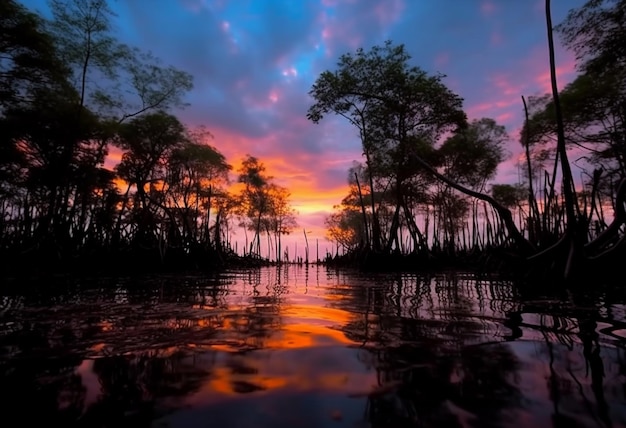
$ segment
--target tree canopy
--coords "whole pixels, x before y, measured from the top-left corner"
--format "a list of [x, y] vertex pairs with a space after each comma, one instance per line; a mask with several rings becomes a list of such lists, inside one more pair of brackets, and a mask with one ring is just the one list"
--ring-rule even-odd
[[[116, 17], [106, 0], [49, 0], [52, 18], [47, 20], [28, 10], [14, 0], [0, 3], [0, 219], [0, 256], [11, 266], [36, 261], [45, 269], [70, 268], [77, 261], [86, 268], [107, 265], [144, 267], [155, 266], [186, 267], [212, 265], [233, 252], [229, 222], [238, 198], [229, 192], [231, 166], [218, 148], [210, 144], [211, 134], [201, 127], [191, 128], [174, 114], [174, 109], [184, 108], [186, 94], [193, 86], [191, 74], [160, 62], [154, 54], [120, 43], [114, 31]], [[269, 236], [289, 234], [296, 225], [286, 190], [272, 183], [250, 182], [263, 194], [262, 225], [255, 230]], [[120, 158], [116, 165], [109, 153], [113, 150]]]

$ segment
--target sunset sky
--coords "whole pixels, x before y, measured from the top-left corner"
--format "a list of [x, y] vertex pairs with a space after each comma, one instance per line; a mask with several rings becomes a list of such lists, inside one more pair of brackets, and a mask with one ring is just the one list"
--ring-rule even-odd
[[[259, 158], [277, 183], [290, 189], [292, 204], [298, 211], [300, 228], [288, 241], [303, 246], [302, 227], [311, 232], [308, 241], [319, 239], [321, 252], [325, 248], [323, 219], [346, 193], [347, 170], [354, 160], [361, 160], [360, 142], [355, 131], [344, 119], [328, 116], [318, 126], [306, 120], [306, 112], [312, 102], [307, 93], [321, 71], [334, 69], [341, 54], [382, 44], [387, 40], [404, 44], [414, 64], [431, 73], [440, 72], [446, 75], [444, 83], [462, 97], [469, 119], [491, 117], [506, 126], [511, 136], [508, 160], [500, 166], [496, 182], [513, 184], [519, 178], [515, 163], [521, 151], [518, 138], [523, 112], [520, 95], [535, 95], [549, 91], [549, 75], [544, 0], [143, 0], [111, 0], [110, 4], [118, 15], [115, 33], [120, 41], [151, 51], [167, 63], [189, 72], [194, 76], [194, 89], [187, 97], [190, 106], [176, 114], [189, 126], [205, 125], [215, 137], [213, 143], [236, 168], [241, 158], [248, 153]], [[573, 55], [557, 45], [557, 65], [561, 87], [575, 76]], [[581, 6], [585, 0], [552, 0], [553, 23], [560, 23], [569, 9]], [[49, 16], [46, 0], [22, 0], [25, 6]]]

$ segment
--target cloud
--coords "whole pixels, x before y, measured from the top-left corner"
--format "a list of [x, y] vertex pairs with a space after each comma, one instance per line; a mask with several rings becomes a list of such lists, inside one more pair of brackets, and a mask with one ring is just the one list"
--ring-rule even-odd
[[[430, 73], [445, 72], [444, 83], [463, 97], [469, 118], [493, 117], [506, 126], [513, 139], [507, 148], [512, 157], [500, 167], [497, 180], [501, 182], [517, 182], [517, 169], [513, 160], [521, 148], [517, 140], [523, 117], [521, 95], [542, 94], [550, 89], [545, 20], [542, 0], [497, 2], [493, 0], [468, 1], [450, 0], [252, 0], [246, 1], [206, 0], [127, 0], [110, 3], [118, 15], [115, 35], [122, 41], [150, 51], [167, 63], [193, 74], [195, 89], [186, 97], [191, 107], [175, 112], [189, 126], [205, 125], [215, 136], [213, 143], [234, 165], [247, 153], [258, 157], [281, 184], [290, 188], [294, 205], [301, 213], [300, 220], [308, 228], [323, 229], [323, 217], [347, 192], [347, 171], [353, 160], [362, 160], [359, 134], [345, 119], [330, 115], [316, 125], [305, 118], [312, 101], [307, 93], [322, 70], [335, 70], [339, 55], [389, 41], [404, 44], [413, 64]], [[557, 45], [558, 80], [561, 88], [575, 77], [573, 56]], [[553, 22], [558, 23], [566, 16], [569, 7], [580, 7], [586, 0], [572, 0], [552, 3]], [[24, 0], [26, 6], [47, 11], [45, 0]]]
[[481, 12], [484, 17], [489, 17], [493, 16], [497, 9], [497, 7], [493, 1], [490, 1], [486, 0], [481, 3], [480, 8]]

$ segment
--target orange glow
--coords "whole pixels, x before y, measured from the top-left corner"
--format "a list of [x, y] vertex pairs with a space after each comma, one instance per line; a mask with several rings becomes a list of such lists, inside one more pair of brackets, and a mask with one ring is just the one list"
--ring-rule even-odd
[[[325, 228], [322, 222], [323, 217], [331, 212], [333, 206], [337, 204], [347, 195], [349, 188], [348, 183], [335, 184], [330, 187], [323, 182], [325, 178], [322, 171], [326, 168], [330, 169], [345, 168], [346, 172], [351, 163], [352, 159], [339, 160], [330, 153], [314, 155], [298, 152], [288, 154], [270, 150], [276, 146], [280, 136], [270, 135], [260, 138], [251, 138], [234, 131], [217, 126], [207, 125], [215, 137], [214, 144], [232, 166], [231, 183], [228, 190], [235, 195], [242, 189], [242, 184], [237, 182], [237, 172], [247, 154], [257, 157], [266, 167], [266, 174], [272, 177], [277, 184], [288, 189], [290, 193], [290, 204], [296, 210], [298, 223], [312, 233], [311, 238], [325, 237]], [[122, 151], [113, 146], [105, 163], [106, 168], [113, 169], [122, 158]], [[115, 183], [122, 193], [126, 191], [128, 183], [118, 178]], [[270, 96], [279, 99], [279, 92], [272, 92]], [[260, 151], [248, 150], [252, 147], [259, 147]]]
[[286, 309], [285, 316], [293, 317], [300, 321], [309, 323], [322, 321], [325, 323], [329, 321], [335, 324], [345, 324], [352, 319], [351, 314], [343, 310], [326, 307], [321, 307], [317, 305], [294, 305]]
[[[313, 213], [322, 211], [330, 212], [333, 206], [341, 201], [347, 194], [349, 190], [348, 184], [343, 184], [330, 189], [321, 190], [317, 187], [315, 171], [299, 169], [286, 159], [278, 157], [259, 158], [266, 168], [266, 173], [275, 179], [278, 184], [287, 188], [290, 192], [291, 205], [301, 214]], [[235, 174], [240, 167], [245, 154], [241, 153], [230, 160]], [[229, 191], [236, 194], [243, 189], [243, 184], [239, 183], [234, 178], [229, 187]], [[121, 191], [125, 191], [129, 183], [117, 177], [114, 182]], [[111, 157], [106, 164], [113, 168], [116, 157]], [[160, 185], [155, 184], [158, 190]], [[309, 161], [316, 164], [315, 160]], [[303, 163], [309, 163], [306, 159]], [[118, 158], [122, 157], [118, 153]]]
[[238, 349], [234, 347], [227, 344], [213, 344], [209, 347], [213, 350], [221, 352], [236, 352]]
[[[105, 332], [110, 331], [114, 329], [114, 323], [113, 323], [109, 321], [102, 321], [101, 324], [102, 331]], [[102, 343], [101, 345], [103, 345]]]
[[251, 388], [254, 392], [263, 394], [286, 388], [291, 391], [308, 391], [312, 390], [343, 391], [347, 394], [357, 394], [370, 391], [376, 383], [375, 375], [363, 372], [347, 372], [338, 368], [335, 372], [329, 367], [320, 368], [320, 373], [310, 373], [314, 368], [301, 365], [289, 358], [275, 353], [271, 359], [259, 358], [254, 358], [248, 355], [237, 355], [237, 364], [250, 368], [252, 373], [240, 374], [227, 367], [219, 367], [212, 370], [211, 378], [202, 388], [197, 395], [189, 401], [195, 403], [214, 401], [216, 394], [231, 399], [241, 397], [238, 385], [244, 385]]
[[93, 352], [98, 353], [102, 351], [106, 346], [106, 344], [104, 343], [99, 343], [92, 346], [91, 349]]
[[[325, 176], [324, 171], [348, 170], [354, 157], [336, 156], [331, 150], [323, 153], [308, 154], [299, 149], [297, 140], [286, 146], [294, 149], [288, 153], [284, 151], [285, 144], [279, 132], [260, 137], [248, 137], [238, 131], [207, 123], [207, 127], [214, 136], [213, 144], [225, 157], [227, 162], [232, 165], [231, 180], [228, 191], [233, 194], [239, 193], [242, 185], [237, 182], [238, 170], [247, 154], [257, 157], [266, 167], [265, 173], [273, 178], [275, 183], [288, 189], [290, 193], [289, 199], [291, 207], [295, 209], [299, 229], [306, 229], [309, 234], [310, 244], [316, 246], [313, 254], [323, 256], [332, 245], [326, 240], [326, 230], [323, 222], [325, 217], [332, 212], [333, 206], [339, 204], [348, 193], [349, 187], [345, 181], [337, 183], [335, 179]], [[305, 244], [302, 234], [294, 234], [283, 238], [283, 248], [297, 246], [302, 249]], [[122, 157], [122, 150], [112, 147], [105, 163], [106, 168], [113, 169]], [[120, 192], [126, 192], [128, 184], [117, 178], [115, 182]], [[291, 121], [301, 127], [307, 126], [308, 122], [304, 117]], [[237, 228], [233, 231], [235, 240], [242, 238], [243, 234]], [[276, 98], [280, 100], [280, 93], [275, 91]], [[316, 251], [319, 242], [319, 253]]]
[[317, 347], [329, 344], [354, 344], [354, 342], [348, 339], [343, 332], [326, 327], [306, 324], [293, 324], [286, 327], [275, 335], [269, 338], [265, 343], [266, 348], [288, 349]]
[[207, 383], [206, 387], [210, 390], [226, 395], [237, 395], [240, 393], [235, 389], [235, 385], [239, 382], [245, 382], [246, 384], [253, 385], [255, 389], [262, 390], [269, 390], [282, 388], [287, 385], [287, 379], [278, 377], [244, 374], [236, 374], [226, 367], [219, 367], [214, 370], [212, 379]]
[[[348, 324], [354, 316], [344, 310], [323, 306], [328, 299], [337, 300], [336, 296], [325, 295], [320, 305], [318, 298], [307, 296], [302, 296], [304, 303], [285, 306], [281, 311], [281, 320], [278, 327], [267, 332], [267, 336], [260, 339], [261, 353], [241, 353], [239, 346], [243, 342], [248, 342], [248, 317], [225, 317], [220, 331], [226, 336], [217, 343], [209, 345], [209, 349], [220, 354], [220, 366], [212, 369], [210, 378], [192, 400], [199, 402], [215, 401], [219, 397], [231, 399], [240, 397], [242, 390], [262, 394], [281, 389], [301, 391], [317, 390], [342, 391], [349, 393], [356, 391], [369, 390], [375, 379], [371, 373], [346, 371], [342, 356], [347, 346], [355, 345], [343, 332], [333, 327]], [[293, 357], [294, 353], [301, 355], [299, 350], [327, 348], [331, 356], [337, 350], [338, 354], [327, 365], [312, 365]], [[308, 298], [314, 299], [309, 303]]]

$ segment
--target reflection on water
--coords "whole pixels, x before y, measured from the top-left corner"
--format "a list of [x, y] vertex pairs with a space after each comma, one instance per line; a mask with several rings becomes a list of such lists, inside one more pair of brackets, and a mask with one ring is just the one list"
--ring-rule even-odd
[[452, 274], [430, 276], [400, 275], [364, 276], [354, 273], [293, 266], [232, 273], [214, 278], [176, 277], [54, 282], [30, 285], [28, 294], [17, 287], [6, 287], [0, 297], [0, 393], [4, 427], [42, 425], [116, 427], [120, 426], [191, 427], [222, 426], [245, 427], [434, 427], [445, 426], [458, 427], [626, 427], [626, 320], [625, 295], [606, 290], [585, 296], [570, 294], [565, 299], [525, 297], [510, 283], [478, 279], [470, 275]]

